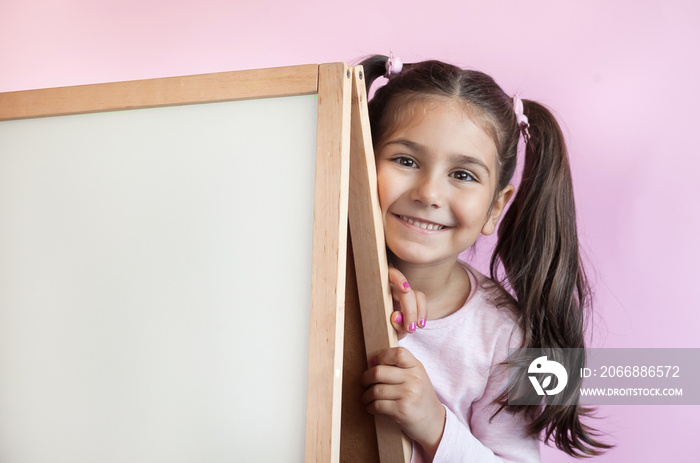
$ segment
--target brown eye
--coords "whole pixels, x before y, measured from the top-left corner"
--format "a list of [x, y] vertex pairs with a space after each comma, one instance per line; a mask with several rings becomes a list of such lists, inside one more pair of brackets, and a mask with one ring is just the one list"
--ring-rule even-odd
[[415, 161], [412, 159], [408, 157], [404, 156], [400, 156], [394, 159], [396, 163], [402, 166], [407, 167], [415, 167], [416, 165]]
[[465, 182], [476, 181], [476, 177], [470, 172], [465, 170], [458, 170], [449, 175], [457, 180]]

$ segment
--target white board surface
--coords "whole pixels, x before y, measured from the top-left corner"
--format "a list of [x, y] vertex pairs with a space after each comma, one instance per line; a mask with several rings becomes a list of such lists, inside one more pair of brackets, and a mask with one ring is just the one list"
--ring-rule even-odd
[[305, 424], [317, 95], [302, 96], [0, 122], [0, 463], [160, 462], [286, 462], [303, 461]]

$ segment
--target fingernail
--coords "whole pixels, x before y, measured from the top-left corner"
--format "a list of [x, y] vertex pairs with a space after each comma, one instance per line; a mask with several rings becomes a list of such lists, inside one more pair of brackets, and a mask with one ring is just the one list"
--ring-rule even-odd
[[372, 357], [370, 360], [370, 363], [374, 366], [378, 365], [377, 364], [377, 360], [376, 357]]
[[424, 318], [419, 321], [419, 326], [420, 324], [421, 328], [424, 328], [426, 325], [426, 319]]
[[411, 288], [409, 283], [406, 281], [403, 282], [403, 286], [405, 289], [409, 289]]
[[399, 312], [396, 318], [396, 323], [400, 325], [401, 324], [403, 323], [403, 317], [401, 312]]
[[416, 331], [416, 323], [411, 323], [409, 326], [409, 331], [414, 332], [412, 331]]

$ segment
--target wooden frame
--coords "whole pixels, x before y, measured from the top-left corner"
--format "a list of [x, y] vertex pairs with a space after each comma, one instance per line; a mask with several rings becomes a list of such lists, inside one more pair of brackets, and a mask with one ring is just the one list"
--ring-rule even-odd
[[63, 115], [177, 105], [205, 103], [297, 95], [315, 94], [319, 92], [319, 68], [334, 65], [301, 65], [279, 68], [226, 72], [198, 75], [54, 88], [0, 93], [0, 121], [4, 120]]
[[[352, 68], [342, 63], [331, 63], [136, 81], [0, 93], [0, 121], [62, 115], [298, 95], [318, 94], [318, 112], [310, 321], [308, 386], [307, 403], [305, 461], [337, 462], [341, 453], [341, 415], [344, 327], [346, 296], [348, 233], [349, 223], [355, 244], [354, 265], [359, 268], [357, 284], [362, 312], [366, 362], [373, 353], [383, 348], [396, 345], [396, 335], [386, 321], [392, 309], [388, 284], [383, 232], [376, 194], [376, 179], [366, 106], [366, 97], [361, 67]], [[407, 441], [393, 423], [378, 419], [377, 426], [379, 457], [382, 462], [406, 462], [410, 452]]]

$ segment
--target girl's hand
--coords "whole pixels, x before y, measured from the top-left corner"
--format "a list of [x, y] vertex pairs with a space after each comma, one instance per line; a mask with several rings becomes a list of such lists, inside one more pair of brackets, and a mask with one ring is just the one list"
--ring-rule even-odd
[[362, 377], [362, 384], [368, 388], [362, 398], [369, 413], [387, 415], [395, 421], [406, 435], [421, 445], [431, 459], [436, 452], [444, 430], [445, 418], [445, 410], [438, 398], [423, 366], [407, 349], [399, 347], [384, 350], [370, 360], [374, 366], [365, 372]]
[[427, 304], [425, 296], [422, 292], [413, 290], [403, 274], [396, 268], [389, 266], [389, 279], [395, 312], [391, 315], [390, 320], [400, 339], [420, 328], [425, 327], [427, 319]]

